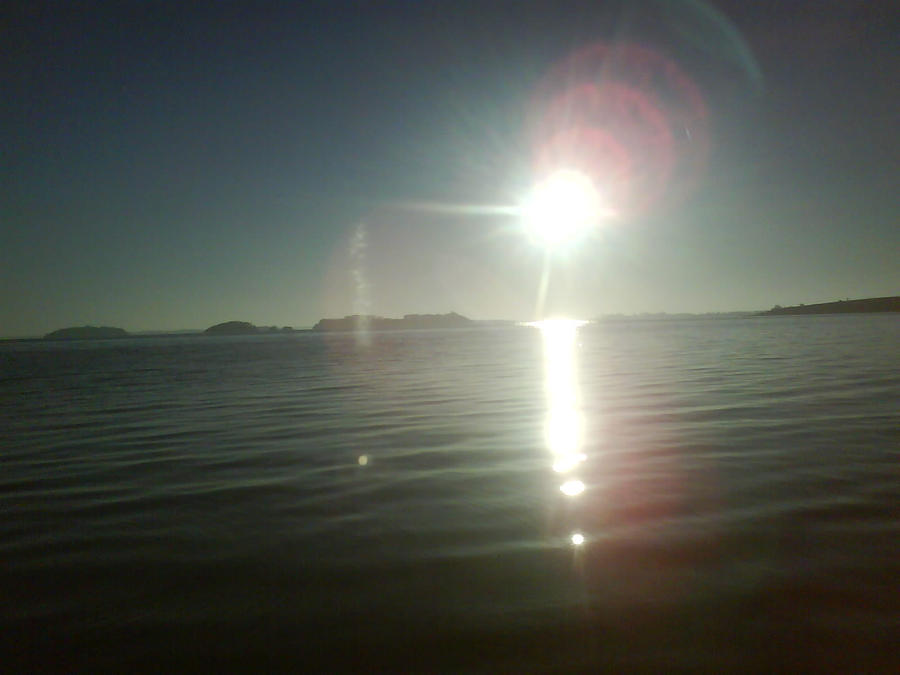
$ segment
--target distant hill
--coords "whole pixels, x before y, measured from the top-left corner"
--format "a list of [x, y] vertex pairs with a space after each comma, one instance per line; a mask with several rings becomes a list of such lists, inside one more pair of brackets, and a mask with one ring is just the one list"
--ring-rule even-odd
[[230, 321], [212, 326], [203, 331], [203, 334], [220, 335], [246, 335], [257, 334], [292, 333], [296, 332], [294, 328], [289, 326], [280, 327], [276, 326], [268, 326], [260, 327], [248, 322], [236, 321]]
[[783, 307], [778, 305], [767, 311], [759, 313], [761, 315], [789, 315], [812, 314], [859, 313], [894, 312], [900, 312], [900, 296], [888, 296], [884, 297], [853, 300], [845, 300], [833, 302]]
[[44, 335], [44, 339], [53, 340], [101, 339], [128, 337], [128, 332], [121, 328], [113, 327], [82, 326], [63, 328]]
[[409, 314], [400, 319], [396, 319], [361, 315], [353, 315], [338, 319], [322, 319], [313, 327], [313, 331], [352, 331], [361, 326], [365, 326], [371, 330], [441, 329], [471, 328], [477, 325], [477, 323], [454, 312], [447, 314]]
[[238, 321], [227, 321], [207, 328], [204, 332], [205, 334], [220, 335], [240, 335], [255, 334], [260, 331], [256, 326], [248, 322]]

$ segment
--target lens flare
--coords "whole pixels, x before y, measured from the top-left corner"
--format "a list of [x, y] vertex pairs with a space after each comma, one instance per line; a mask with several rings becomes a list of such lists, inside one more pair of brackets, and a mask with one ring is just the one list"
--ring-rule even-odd
[[537, 86], [532, 102], [530, 127], [534, 168], [539, 176], [563, 167], [579, 172], [603, 187], [603, 205], [625, 219], [658, 206], [684, 192], [701, 177], [709, 150], [709, 111], [699, 87], [679, 64], [659, 51], [636, 44], [606, 44], [598, 43], [580, 49], [551, 70]]
[[579, 546], [583, 544], [585, 540], [584, 536], [580, 533], [573, 533], [570, 538], [571, 543], [575, 546]]

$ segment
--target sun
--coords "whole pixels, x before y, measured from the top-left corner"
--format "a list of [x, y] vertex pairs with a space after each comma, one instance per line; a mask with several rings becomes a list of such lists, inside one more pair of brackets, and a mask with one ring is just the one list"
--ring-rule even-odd
[[535, 187], [522, 205], [523, 226], [530, 239], [538, 245], [551, 249], [578, 239], [589, 233], [608, 212], [591, 178], [578, 170], [562, 169], [553, 173]]

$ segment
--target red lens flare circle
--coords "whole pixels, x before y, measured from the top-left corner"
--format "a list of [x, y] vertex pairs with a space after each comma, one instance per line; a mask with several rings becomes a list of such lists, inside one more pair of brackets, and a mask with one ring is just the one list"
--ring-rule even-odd
[[551, 70], [538, 86], [532, 105], [531, 139], [534, 169], [539, 177], [562, 168], [577, 170], [589, 175], [609, 202], [611, 210], [625, 216], [639, 214], [684, 193], [702, 175], [709, 149], [708, 110], [699, 88], [678, 65], [651, 49], [635, 45], [592, 45], [578, 51]]

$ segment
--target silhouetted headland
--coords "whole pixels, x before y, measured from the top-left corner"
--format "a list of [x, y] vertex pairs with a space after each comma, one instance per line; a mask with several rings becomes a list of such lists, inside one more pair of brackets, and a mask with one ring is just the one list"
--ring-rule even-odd
[[59, 329], [45, 335], [43, 339], [54, 340], [102, 339], [128, 337], [129, 334], [124, 329], [116, 327], [107, 327], [81, 326], [79, 327], [71, 327]]
[[778, 305], [767, 311], [759, 313], [761, 315], [788, 315], [811, 314], [860, 313], [893, 312], [900, 312], [900, 296], [883, 297], [851, 300], [843, 300], [834, 302], [784, 307]]
[[408, 314], [400, 319], [387, 318], [363, 315], [353, 315], [338, 319], [322, 319], [313, 326], [313, 331], [352, 331], [363, 327], [372, 330], [444, 329], [470, 328], [476, 326], [477, 322], [452, 312], [447, 314]]
[[290, 333], [295, 332], [293, 328], [289, 326], [278, 328], [277, 326], [259, 327], [249, 322], [239, 321], [227, 321], [208, 328], [202, 333], [212, 335], [247, 335], [269, 333]]
[[205, 334], [222, 335], [245, 335], [258, 333], [259, 329], [254, 325], [248, 322], [238, 321], [227, 321], [207, 328], [204, 332]]

